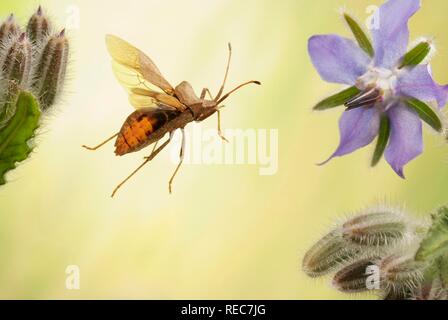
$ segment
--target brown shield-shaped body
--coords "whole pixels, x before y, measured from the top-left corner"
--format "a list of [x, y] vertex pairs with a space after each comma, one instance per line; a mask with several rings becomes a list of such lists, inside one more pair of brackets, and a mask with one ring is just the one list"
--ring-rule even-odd
[[114, 154], [121, 156], [133, 152], [138, 151], [159, 139], [152, 139], [152, 135], [159, 129], [167, 123], [177, 117], [180, 113], [179, 111], [166, 109], [143, 108], [135, 111], [125, 121], [117, 137], [115, 144], [116, 149]]

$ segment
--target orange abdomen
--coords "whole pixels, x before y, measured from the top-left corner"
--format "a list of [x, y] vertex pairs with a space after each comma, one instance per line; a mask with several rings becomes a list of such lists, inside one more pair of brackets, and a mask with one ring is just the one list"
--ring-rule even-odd
[[137, 151], [147, 146], [152, 142], [150, 138], [153, 133], [178, 115], [180, 112], [173, 110], [163, 110], [151, 108], [145, 108], [134, 111], [125, 121], [117, 137], [115, 144], [116, 149], [115, 154], [120, 156], [128, 153]]

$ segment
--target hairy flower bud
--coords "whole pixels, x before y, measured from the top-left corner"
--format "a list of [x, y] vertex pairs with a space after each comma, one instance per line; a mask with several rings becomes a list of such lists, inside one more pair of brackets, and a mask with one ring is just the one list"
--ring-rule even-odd
[[362, 292], [374, 289], [367, 286], [368, 277], [372, 275], [372, 271], [369, 271], [369, 268], [376, 267], [376, 261], [380, 258], [374, 257], [372, 258], [366, 258], [356, 261], [349, 265], [345, 267], [335, 274], [332, 283], [335, 288], [341, 292], [350, 293]]
[[337, 229], [326, 235], [310, 248], [303, 258], [302, 267], [304, 272], [311, 277], [318, 277], [326, 274], [332, 271], [343, 263], [352, 259], [354, 259], [360, 255], [361, 251], [359, 247], [351, 245], [344, 240], [339, 229]]
[[1, 80], [0, 89], [0, 129], [6, 126], [14, 115], [16, 111], [16, 104], [19, 93], [19, 86], [26, 86], [30, 76], [31, 54], [31, 47], [23, 33], [19, 38], [12, 42], [10, 46], [6, 48], [6, 53], [1, 62], [0, 76]]
[[31, 88], [39, 99], [42, 110], [46, 110], [54, 104], [63, 87], [68, 59], [69, 49], [69, 45], [68, 40], [65, 35], [65, 30], [62, 30], [60, 33], [49, 37], [43, 48], [33, 74], [34, 81]]
[[382, 289], [400, 291], [407, 289], [413, 289], [417, 288], [423, 279], [423, 273], [425, 268], [425, 264], [414, 260], [413, 255], [402, 256], [397, 254], [394, 254], [382, 259], [379, 264], [381, 275], [381, 285]]
[[28, 83], [30, 75], [32, 54], [32, 49], [31, 44], [28, 40], [25, 33], [22, 33], [15, 41], [11, 42], [11, 44], [6, 50], [5, 55], [1, 64], [1, 78], [7, 80], [13, 81], [22, 86], [26, 86]]
[[54, 103], [62, 89], [65, 76], [68, 56], [68, 41], [63, 30], [58, 34], [51, 36], [51, 27], [49, 19], [39, 7], [26, 26], [27, 33], [22, 33], [12, 14], [7, 21], [0, 25], [0, 154], [0, 185], [7, 183], [6, 173], [16, 168], [17, 163], [27, 159], [31, 153], [32, 147], [29, 142], [35, 136], [40, 123], [41, 111], [46, 109]]
[[4, 127], [14, 115], [16, 110], [16, 104], [20, 90], [18, 85], [13, 81], [3, 81], [0, 89], [3, 92], [1, 101], [0, 102], [0, 129]]
[[7, 20], [0, 25], [0, 45], [4, 44], [11, 38], [20, 34], [20, 27], [15, 20], [14, 16], [12, 13]]
[[393, 245], [404, 239], [407, 229], [407, 225], [402, 216], [391, 212], [378, 211], [357, 216], [344, 223], [342, 227], [342, 233], [345, 240], [363, 246], [372, 246], [379, 247]]
[[31, 17], [27, 25], [27, 33], [30, 40], [38, 44], [46, 39], [50, 35], [51, 31], [51, 24], [49, 18], [45, 14], [40, 5], [38, 9]]

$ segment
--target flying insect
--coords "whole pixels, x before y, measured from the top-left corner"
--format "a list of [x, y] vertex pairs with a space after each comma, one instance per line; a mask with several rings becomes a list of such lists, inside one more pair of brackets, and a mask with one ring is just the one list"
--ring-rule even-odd
[[[182, 134], [182, 141], [180, 151], [180, 160], [169, 181], [169, 192], [172, 193], [172, 183], [183, 162], [185, 151], [185, 134], [184, 129], [187, 124], [193, 121], [203, 121], [216, 113], [218, 120], [218, 134], [223, 140], [227, 141], [222, 133], [220, 123], [220, 112], [222, 102], [229, 97], [232, 93], [249, 84], [256, 84], [260, 85], [260, 81], [247, 81], [227, 93], [223, 94], [229, 70], [232, 52], [231, 45], [228, 46], [229, 52], [227, 64], [223, 82], [217, 95], [213, 98], [209, 90], [205, 87], [198, 98], [189, 82], [185, 81], [174, 87], [166, 80], [152, 60], [140, 50], [116, 36], [106, 35], [106, 44], [108, 51], [112, 58], [112, 65], [115, 76], [128, 92], [130, 104], [136, 108], [125, 121], [119, 132], [95, 147], [82, 146], [89, 150], [96, 150], [115, 138], [115, 154], [119, 156], [138, 151], [150, 145], [154, 144], [151, 154], [145, 158], [144, 162], [116, 187], [112, 194], [112, 198], [120, 188], [143, 167], [152, 160], [171, 142], [175, 130], [180, 129]], [[169, 136], [167, 140], [157, 147], [158, 143], [168, 132]]]

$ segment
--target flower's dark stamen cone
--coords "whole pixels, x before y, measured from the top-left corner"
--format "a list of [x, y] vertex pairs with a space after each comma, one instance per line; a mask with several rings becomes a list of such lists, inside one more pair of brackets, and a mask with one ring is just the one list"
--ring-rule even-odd
[[357, 108], [366, 106], [370, 106], [381, 100], [382, 96], [382, 92], [379, 89], [375, 88], [370, 88], [372, 89], [367, 89], [361, 92], [357, 95], [351, 99], [346, 102], [345, 105], [347, 108], [347, 110], [351, 110]]

